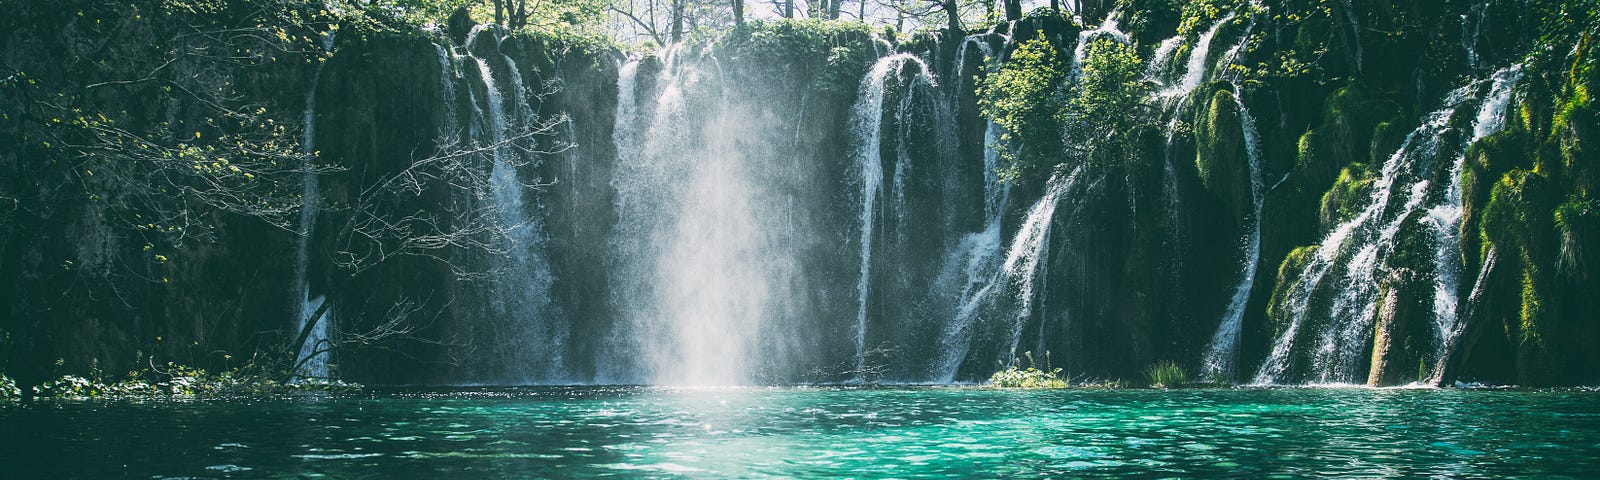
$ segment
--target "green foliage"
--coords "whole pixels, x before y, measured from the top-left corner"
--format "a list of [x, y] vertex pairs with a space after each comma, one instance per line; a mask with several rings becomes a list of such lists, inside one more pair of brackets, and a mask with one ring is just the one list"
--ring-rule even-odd
[[1600, 240], [1600, 201], [1575, 197], [1570, 197], [1557, 207], [1554, 213], [1554, 219], [1560, 243], [1560, 250], [1558, 268], [1561, 272], [1581, 278], [1587, 278], [1593, 274], [1594, 259], [1589, 257], [1595, 253], [1592, 249], [1595, 243]]
[[1066, 107], [1066, 115], [1072, 146], [1082, 149], [1081, 158], [1089, 164], [1107, 166], [1128, 162], [1136, 157], [1136, 137], [1131, 134], [1137, 126], [1149, 124], [1154, 110], [1146, 103], [1155, 85], [1144, 76], [1145, 68], [1134, 46], [1104, 38], [1094, 41], [1086, 48], [1080, 76]]
[[0, 372], [0, 401], [7, 400], [13, 400], [20, 397], [21, 392], [14, 380]]
[[1182, 367], [1175, 362], [1171, 361], [1160, 361], [1148, 367], [1145, 371], [1146, 377], [1152, 387], [1157, 388], [1170, 388], [1179, 387], [1187, 383], [1188, 379], [1187, 374]]
[[1199, 31], [1210, 26], [1230, 12], [1243, 12], [1249, 14], [1257, 13], [1265, 8], [1253, 2], [1248, 2], [1241, 0], [1191, 0], [1183, 5], [1178, 26], [1178, 34], [1188, 37], [1199, 35]]
[[362, 386], [338, 381], [316, 380], [293, 382], [279, 382], [287, 375], [249, 366], [213, 374], [202, 369], [167, 363], [165, 366], [130, 372], [120, 379], [102, 379], [97, 371], [89, 378], [65, 374], [33, 387], [34, 396], [46, 398], [80, 399], [109, 397], [114, 398], [137, 397], [194, 397], [257, 396], [315, 392], [344, 393], [360, 391]]
[[1012, 147], [1000, 150], [1007, 163], [998, 172], [1001, 180], [1013, 183], [1042, 176], [1062, 150], [1062, 123], [1065, 104], [1061, 89], [1069, 77], [1068, 66], [1058, 48], [1043, 38], [1023, 42], [997, 71], [984, 77], [978, 86], [977, 95], [981, 113], [1004, 129], [1001, 141]]
[[1025, 369], [1015, 360], [1003, 370], [995, 372], [989, 380], [989, 385], [994, 387], [1001, 388], [1040, 389], [1065, 388], [1069, 386], [1068, 380], [1061, 375], [1062, 368], [1050, 368], [1047, 351], [1045, 364], [1043, 368], [1039, 368], [1031, 352], [1025, 352], [1024, 356], [1028, 361], [1028, 365]]
[[733, 29], [717, 40], [723, 48], [737, 58], [748, 60], [750, 65], [795, 65], [805, 70], [799, 72], [789, 71], [774, 71], [770, 73], [787, 77], [780, 79], [807, 78], [799, 74], [816, 75], [812, 90], [828, 93], [849, 93], [855, 91], [874, 54], [870, 27], [863, 23], [807, 19], [797, 20], [782, 19], [778, 20], [753, 20]]

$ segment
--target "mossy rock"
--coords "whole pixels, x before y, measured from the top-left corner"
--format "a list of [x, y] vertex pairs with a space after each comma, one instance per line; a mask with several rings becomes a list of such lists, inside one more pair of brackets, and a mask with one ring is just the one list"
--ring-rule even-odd
[[1391, 386], [1424, 381], [1427, 372], [1424, 362], [1430, 334], [1432, 285], [1421, 272], [1407, 268], [1396, 268], [1382, 281], [1379, 301], [1376, 308], [1371, 361], [1367, 382], [1370, 386]]
[[1280, 265], [1278, 269], [1273, 292], [1268, 306], [1267, 317], [1273, 328], [1273, 337], [1280, 336], [1288, 326], [1287, 314], [1284, 310], [1289, 295], [1305, 269], [1316, 256], [1320, 248], [1320, 245], [1306, 245], [1291, 250]]
[[1322, 196], [1320, 204], [1320, 219], [1323, 230], [1328, 231], [1354, 217], [1365, 204], [1362, 200], [1368, 199], [1375, 179], [1369, 167], [1363, 163], [1353, 163], [1342, 169], [1338, 178], [1332, 187]]
[[1218, 89], [1212, 95], [1205, 109], [1200, 112], [1195, 122], [1195, 137], [1197, 148], [1195, 164], [1202, 185], [1221, 199], [1232, 218], [1243, 218], [1252, 197], [1249, 158], [1244, 141], [1244, 134], [1237, 101], [1231, 91]]

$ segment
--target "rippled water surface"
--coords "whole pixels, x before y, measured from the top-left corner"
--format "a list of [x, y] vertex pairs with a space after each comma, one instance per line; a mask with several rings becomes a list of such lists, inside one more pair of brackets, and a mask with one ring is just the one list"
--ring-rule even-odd
[[682, 389], [589, 387], [387, 392], [356, 396], [265, 400], [62, 402], [0, 405], [0, 476], [7, 478], [291, 478], [322, 475], [335, 478], [674, 477], [1080, 477], [1084, 476], [1285, 477], [1323, 476], [1582, 477], [1600, 475], [1600, 392], [1325, 389], [1003, 391], [972, 388], [855, 389], [812, 388]]

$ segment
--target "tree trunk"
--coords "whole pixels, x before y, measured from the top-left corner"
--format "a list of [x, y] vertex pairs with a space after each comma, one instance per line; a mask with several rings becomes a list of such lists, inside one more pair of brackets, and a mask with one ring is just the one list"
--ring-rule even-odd
[[527, 19], [529, 15], [526, 8], [527, 0], [517, 0], [517, 7], [515, 11], [512, 15], [510, 28], [516, 29], [526, 25]]
[[794, 0], [785, 0], [784, 5], [784, 18], [788, 18], [790, 19], [794, 18]]
[[[959, 4], [958, 0], [942, 0], [944, 8], [947, 14], [947, 30], [953, 34], [962, 31], [960, 20], [959, 8]], [[1006, 0], [1009, 2], [1015, 2], [1021, 0]]]
[[671, 14], [671, 41], [674, 43], [680, 42], [683, 36], [684, 16], [687, 0], [673, 0]]
[[744, 26], [744, 0], [731, 0], [731, 8], [736, 26]]
[[1020, 0], [1004, 0], [1004, 8], [1007, 21], [1014, 21], [1022, 19], [1023, 14]]
[[837, 20], [840, 16], [841, 5], [843, 0], [828, 0], [827, 9], [827, 19], [833, 20]]

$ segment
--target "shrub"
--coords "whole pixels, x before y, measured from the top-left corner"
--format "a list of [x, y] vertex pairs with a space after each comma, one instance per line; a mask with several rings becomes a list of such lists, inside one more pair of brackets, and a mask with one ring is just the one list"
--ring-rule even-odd
[[1046, 365], [1041, 370], [1035, 363], [1031, 352], [1027, 352], [1023, 355], [1028, 359], [1029, 365], [1026, 369], [1022, 368], [1015, 360], [1004, 370], [996, 372], [990, 377], [989, 384], [994, 387], [1007, 388], [1039, 389], [1054, 388], [1065, 388], [1069, 386], [1069, 382], [1061, 375], [1062, 369], [1058, 368], [1050, 369], [1048, 362], [1048, 352]]
[[0, 400], [7, 400], [19, 398], [21, 393], [14, 380], [4, 374], [0, 374]]
[[1152, 387], [1159, 388], [1169, 388], [1181, 386], [1187, 382], [1188, 378], [1186, 372], [1176, 362], [1168, 361], [1160, 361], [1147, 368], [1145, 373]]
[[201, 369], [168, 363], [162, 367], [130, 372], [120, 381], [108, 382], [98, 378], [92, 379], [70, 375], [62, 376], [33, 387], [34, 395], [43, 398], [82, 399], [104, 397], [201, 397], [274, 395], [313, 392], [345, 393], [359, 391], [362, 386], [334, 380], [315, 380], [295, 382], [280, 382], [281, 374], [263, 369], [248, 367], [216, 373], [211, 373]]

